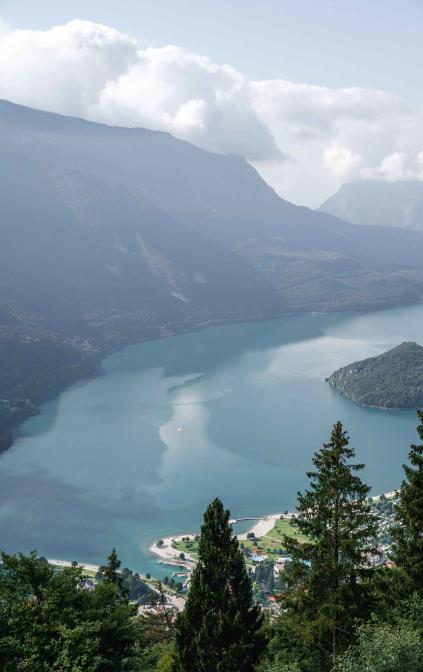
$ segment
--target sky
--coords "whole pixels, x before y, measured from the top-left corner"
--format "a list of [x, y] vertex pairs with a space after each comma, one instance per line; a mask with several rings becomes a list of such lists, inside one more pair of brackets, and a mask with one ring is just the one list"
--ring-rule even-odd
[[154, 0], [83, 0], [0, 0], [0, 96], [15, 102], [98, 121], [164, 130], [212, 151], [238, 154], [250, 161], [279, 193], [293, 202], [316, 207], [344, 182], [359, 179], [423, 179], [423, 46], [423, 0]]

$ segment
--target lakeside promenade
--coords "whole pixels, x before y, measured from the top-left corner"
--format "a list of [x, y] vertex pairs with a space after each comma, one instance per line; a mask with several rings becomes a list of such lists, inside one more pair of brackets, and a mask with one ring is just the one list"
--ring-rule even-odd
[[[159, 557], [164, 564], [168, 564], [172, 566], [179, 566], [191, 568], [195, 565], [195, 558], [188, 553], [184, 551], [184, 560], [181, 560], [179, 551], [173, 547], [173, 543], [181, 541], [187, 537], [194, 538], [197, 533], [190, 533], [169, 536], [162, 539], [163, 544], [159, 546], [155, 543], [151, 545], [149, 549], [151, 553]], [[256, 538], [260, 538], [268, 534], [273, 528], [276, 521], [282, 517], [289, 519], [296, 516], [296, 512], [289, 512], [285, 514], [279, 513], [266, 515], [261, 518], [256, 519], [257, 521], [253, 527], [247, 532], [236, 535], [239, 541], [247, 540], [247, 533], [254, 533]], [[230, 521], [236, 524], [236, 520]]]
[[[159, 557], [161, 562], [174, 566], [180, 566], [192, 569], [196, 561], [189, 553], [184, 551], [184, 560], [181, 560], [179, 551], [173, 547], [173, 543], [181, 541], [187, 537], [193, 538], [198, 534], [193, 532], [169, 536], [162, 539], [163, 543], [160, 547], [155, 543], [151, 545], [149, 549], [151, 553]], [[236, 534], [239, 541], [246, 541], [248, 533], [253, 533], [256, 538], [259, 539], [267, 535], [274, 528], [276, 521], [282, 518], [290, 520], [298, 515], [296, 511], [292, 512], [266, 514], [260, 518], [250, 517], [245, 517], [238, 519], [231, 519], [230, 523], [234, 524], [248, 520], [256, 521], [247, 533]], [[396, 490], [369, 497], [373, 502], [376, 502], [383, 496], [391, 500], [396, 494]]]

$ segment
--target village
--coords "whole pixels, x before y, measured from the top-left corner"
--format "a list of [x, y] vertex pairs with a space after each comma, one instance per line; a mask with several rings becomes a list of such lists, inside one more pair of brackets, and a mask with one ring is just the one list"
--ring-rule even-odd
[[[255, 600], [271, 612], [277, 608], [278, 596], [285, 591], [284, 573], [292, 559], [286, 551], [283, 541], [285, 536], [294, 539], [303, 544], [308, 540], [300, 531], [296, 523], [297, 513], [285, 511], [286, 512], [266, 515], [261, 518], [250, 518], [234, 519], [230, 521], [233, 527], [242, 522], [254, 519], [255, 524], [248, 532], [237, 534], [239, 545], [244, 557], [248, 573], [252, 581]], [[178, 586], [178, 600], [182, 605], [189, 588], [191, 573], [197, 561], [199, 536], [198, 532], [162, 538], [150, 547], [150, 551], [159, 557], [158, 563], [169, 565], [171, 578], [166, 577], [168, 586], [171, 581], [173, 586]], [[391, 564], [390, 553], [392, 542], [390, 532], [394, 519], [396, 492], [389, 492], [369, 498], [369, 506], [378, 520], [378, 533], [375, 542], [375, 552], [369, 553], [368, 558], [370, 565], [375, 568]]]
[[[284, 574], [292, 560], [284, 545], [284, 538], [288, 537], [302, 543], [307, 542], [307, 538], [301, 532], [297, 523], [297, 512], [284, 511], [283, 513], [269, 514], [259, 518], [247, 518], [231, 519], [230, 523], [234, 529], [241, 523], [255, 522], [250, 530], [236, 535], [244, 558], [248, 574], [252, 582], [255, 601], [270, 612], [277, 612], [279, 599], [286, 589]], [[169, 574], [159, 581], [149, 574], [143, 575], [125, 568], [122, 572], [122, 578], [132, 602], [137, 602], [139, 615], [146, 615], [164, 611], [170, 616], [174, 615], [184, 607], [189, 590], [191, 575], [198, 558], [198, 545], [200, 537], [198, 533], [187, 533], [180, 535], [174, 535], [157, 540], [150, 548], [150, 552], [158, 557], [158, 564], [169, 566]], [[386, 565], [391, 566], [390, 553], [392, 545], [391, 531], [395, 516], [396, 492], [389, 492], [369, 498], [369, 505], [378, 522], [378, 531], [374, 546], [374, 552], [368, 554], [368, 562], [375, 568]], [[80, 564], [84, 571], [84, 589], [93, 590], [97, 581], [101, 579], [102, 567], [92, 564]], [[58, 569], [66, 567], [76, 566], [76, 563], [55, 559], [42, 559]]]

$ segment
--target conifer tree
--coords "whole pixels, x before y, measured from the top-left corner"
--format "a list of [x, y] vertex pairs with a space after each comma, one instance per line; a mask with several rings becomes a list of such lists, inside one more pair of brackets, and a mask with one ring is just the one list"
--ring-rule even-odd
[[349, 438], [340, 421], [334, 425], [329, 443], [323, 445], [322, 449], [314, 455], [313, 462], [315, 470], [306, 474], [310, 480], [310, 489], [298, 494], [298, 516], [296, 522], [302, 534], [308, 536], [309, 542], [304, 544], [287, 537], [284, 542], [293, 561], [288, 580], [291, 589], [288, 593], [286, 619], [286, 631], [290, 630], [300, 641], [294, 646], [304, 645], [303, 654], [309, 657], [309, 669], [329, 670], [336, 660], [339, 650], [351, 643], [354, 620], [362, 615], [367, 602], [366, 577], [369, 572], [368, 559], [371, 552], [370, 542], [376, 531], [375, 519], [369, 509], [367, 498], [370, 488], [362, 482], [357, 473], [364, 465], [351, 463], [356, 453], [349, 445]]
[[408, 579], [407, 583], [411, 592], [416, 591], [423, 597], [423, 412], [419, 410], [418, 415], [420, 422], [417, 428], [419, 436], [422, 441], [421, 445], [412, 445], [409, 454], [410, 465], [403, 465], [405, 476], [398, 494], [398, 500], [396, 508], [396, 526], [391, 530], [394, 538], [394, 559], [397, 566], [404, 571]]
[[259, 658], [264, 646], [264, 642], [261, 632], [262, 618], [259, 607], [253, 606], [251, 585], [237, 539], [233, 537], [229, 521], [229, 511], [225, 510], [220, 500], [216, 498], [205, 511], [198, 549], [198, 562], [192, 574], [191, 586], [185, 609], [178, 617], [176, 623], [176, 656], [174, 670], [178, 672], [251, 672]]
[[127, 672], [133, 669], [139, 669], [141, 650], [135, 618], [137, 609], [129, 603], [126, 597], [121, 597], [113, 584], [105, 581], [97, 584], [93, 590], [84, 590], [83, 585], [83, 568], [71, 567], [58, 571], [39, 558], [32, 552], [29, 556], [1, 554], [2, 565], [0, 575], [0, 671], [5, 672], [15, 672], [20, 669], [29, 672]]
[[121, 565], [121, 561], [118, 558], [117, 552], [115, 548], [113, 548], [111, 553], [108, 557], [108, 563], [104, 569], [104, 580], [109, 583], [116, 585], [114, 586], [120, 587], [120, 578], [118, 572]]

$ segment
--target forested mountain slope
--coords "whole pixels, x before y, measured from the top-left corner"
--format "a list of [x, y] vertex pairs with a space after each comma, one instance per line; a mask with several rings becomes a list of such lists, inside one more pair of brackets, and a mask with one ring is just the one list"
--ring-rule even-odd
[[[166, 134], [139, 129], [117, 128], [44, 112], [0, 101], [0, 351], [6, 359], [17, 341], [33, 351], [34, 343], [52, 340], [77, 349], [83, 371], [103, 353], [130, 342], [177, 332], [216, 322], [266, 318], [294, 312], [376, 308], [419, 301], [423, 295], [423, 234], [386, 228], [354, 226], [332, 216], [293, 205], [280, 198], [243, 159], [206, 152]], [[75, 369], [66, 368], [57, 376], [57, 360], [51, 361], [50, 385], [66, 382], [66, 369], [73, 381]], [[8, 398], [23, 404], [21, 380], [10, 381]], [[30, 388], [24, 389], [32, 404], [43, 391]]]
[[327, 380], [344, 395], [359, 405], [383, 408], [419, 409], [423, 404], [423, 347], [413, 342], [405, 342], [380, 355], [350, 364], [335, 371]]

